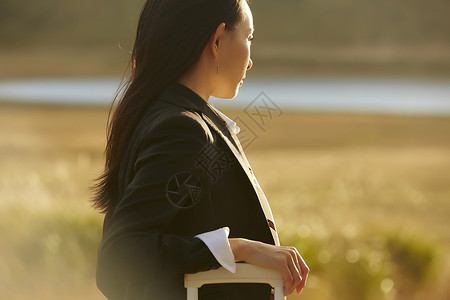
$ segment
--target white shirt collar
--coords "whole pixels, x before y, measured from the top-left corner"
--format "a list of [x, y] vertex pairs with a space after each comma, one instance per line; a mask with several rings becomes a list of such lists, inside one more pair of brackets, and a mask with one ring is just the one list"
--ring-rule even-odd
[[226, 116], [226, 115], [221, 112], [215, 107], [212, 105], [209, 106], [214, 109], [226, 122], [227, 124], [234, 133], [235, 134], [237, 135], [240, 131], [240, 129], [234, 121]]

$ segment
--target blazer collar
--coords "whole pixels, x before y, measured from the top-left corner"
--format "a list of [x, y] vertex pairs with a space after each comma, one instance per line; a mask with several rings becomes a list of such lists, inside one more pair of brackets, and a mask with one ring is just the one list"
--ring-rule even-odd
[[231, 128], [227, 127], [227, 121], [217, 115], [223, 115], [214, 109], [201, 97], [196, 93], [181, 83], [174, 82], [161, 91], [158, 97], [158, 99], [187, 109], [194, 110], [204, 117], [206, 115], [210, 121], [212, 121], [214, 125], [214, 129], [222, 134], [228, 144], [231, 140], [233, 146], [240, 152], [241, 151], [239, 144], [236, 140], [235, 134], [231, 133]]
[[183, 108], [193, 109], [200, 112], [204, 111], [208, 106], [205, 100], [196, 93], [187, 87], [182, 84], [177, 82], [173, 82], [165, 88], [159, 93], [158, 98], [159, 99], [166, 102], [169, 102], [178, 106], [185, 107]]
[[218, 113], [224, 120], [232, 131], [237, 135], [240, 131], [240, 129], [236, 122], [229, 118], [219, 110], [215, 107], [212, 105], [209, 106]]

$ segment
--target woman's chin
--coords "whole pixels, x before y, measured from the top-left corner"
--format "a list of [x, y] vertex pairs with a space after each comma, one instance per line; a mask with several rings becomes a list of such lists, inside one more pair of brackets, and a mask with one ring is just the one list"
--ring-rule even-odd
[[242, 80], [237, 84], [236, 89], [236, 94], [239, 90], [239, 88], [243, 86], [243, 81]]
[[227, 90], [226, 94], [215, 95], [213, 94], [212, 96], [217, 98], [226, 99], [234, 99], [237, 95], [239, 91], [239, 89], [243, 84], [243, 82], [242, 81], [235, 85], [234, 86], [234, 90], [232, 86], [231, 85], [229, 90]]

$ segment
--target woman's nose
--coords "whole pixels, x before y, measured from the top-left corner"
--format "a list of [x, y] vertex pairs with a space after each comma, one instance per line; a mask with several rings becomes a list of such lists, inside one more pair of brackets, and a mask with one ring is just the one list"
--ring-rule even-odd
[[253, 62], [250, 58], [249, 60], [249, 64], [248, 62], [247, 70], [251, 69], [251, 68], [253, 64]]

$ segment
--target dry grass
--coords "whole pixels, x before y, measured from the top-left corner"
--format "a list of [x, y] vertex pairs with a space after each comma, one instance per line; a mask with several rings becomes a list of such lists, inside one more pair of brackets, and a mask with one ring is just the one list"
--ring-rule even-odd
[[[390, 281], [384, 281], [385, 299], [448, 299], [450, 292], [444, 283], [449, 280], [448, 268], [450, 243], [449, 223], [450, 203], [450, 117], [416, 117], [295, 112], [286, 112], [281, 116], [268, 122], [266, 129], [258, 131], [258, 140], [246, 149], [247, 156], [271, 204], [285, 242], [290, 242], [289, 237], [296, 236], [298, 247], [314, 267], [309, 286], [300, 299], [357, 299], [359, 294], [343, 296], [351, 287], [337, 291], [335, 286], [348, 284], [365, 277], [352, 273], [356, 264], [341, 265], [343, 274], [354, 274], [336, 283], [336, 276], [332, 275], [333, 261], [327, 263], [325, 250], [338, 244], [371, 246], [371, 237], [387, 237], [390, 233], [401, 232], [411, 234], [413, 243], [422, 247], [422, 240], [442, 264], [431, 273], [430, 278], [442, 278], [425, 282], [424, 287], [416, 290], [413, 297], [402, 292], [401, 287], [405, 278], [394, 281], [394, 289], [388, 289]], [[0, 299], [62, 299], [100, 299], [104, 299], [94, 286], [95, 251], [100, 234], [101, 216], [90, 209], [88, 184], [101, 171], [107, 113], [107, 108], [86, 108], [13, 105], [1, 104], [0, 109], [0, 235]], [[370, 284], [380, 291], [380, 281], [390, 273], [389, 268], [368, 278]], [[243, 114], [239, 111], [223, 110], [231, 117]]]

